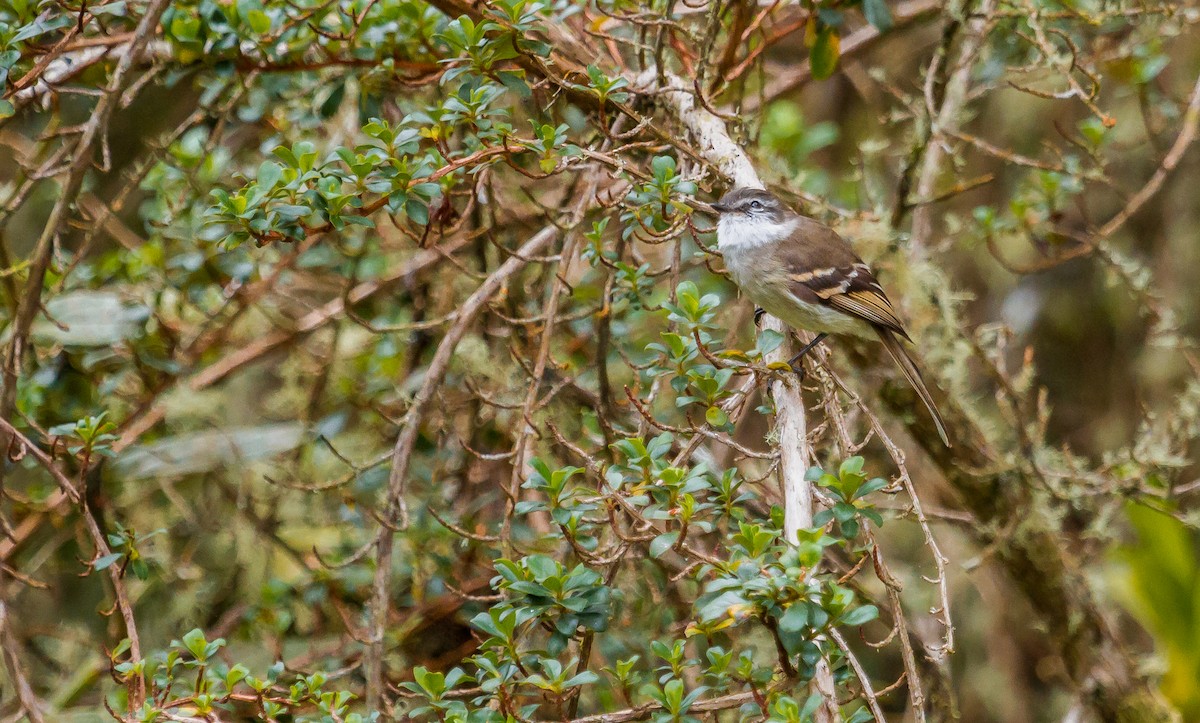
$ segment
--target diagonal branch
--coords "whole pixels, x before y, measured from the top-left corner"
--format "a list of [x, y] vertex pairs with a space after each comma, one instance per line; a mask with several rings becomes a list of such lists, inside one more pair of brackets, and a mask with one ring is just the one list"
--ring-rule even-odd
[[[88, 532], [95, 548], [95, 559], [111, 554], [111, 548], [90, 507], [79, 491], [79, 486], [72, 482], [54, 462], [53, 458], [21, 433], [6, 419], [0, 416], [0, 428], [12, 441], [21, 445], [53, 478], [67, 497], [78, 504]], [[125, 589], [122, 566], [110, 565], [107, 569], [117, 603], [130, 643], [129, 654], [131, 660], [142, 660], [141, 647], [132, 605]], [[139, 672], [126, 680], [128, 691], [128, 711], [141, 710], [146, 695], [144, 674]]]
[[[748, 95], [743, 103], [742, 112], [757, 112], [759, 108], [802, 87], [812, 79], [811, 63], [806, 59], [793, 66], [772, 74], [761, 93]], [[945, 0], [907, 0], [896, 5], [892, 10], [894, 25], [890, 33], [929, 17], [941, 9]], [[871, 49], [885, 35], [872, 25], [866, 25], [841, 38], [839, 53], [839, 62], [846, 62], [855, 56]]]
[[[916, 197], [923, 200], [935, 198], [935, 188], [949, 151], [945, 138], [955, 130], [957, 121], [968, 98], [971, 76], [978, 58], [982, 52], [992, 23], [991, 16], [995, 9], [995, 0], [983, 0], [978, 10], [980, 16], [967, 22], [967, 33], [953, 62], [940, 54], [936, 54], [926, 77], [926, 93], [930, 120], [925, 128], [924, 153], [916, 187]], [[916, 206], [913, 212], [910, 247], [915, 252], [922, 252], [932, 238], [935, 209], [929, 204]], [[938, 93], [934, 86], [945, 70], [951, 71], [945, 87], [940, 94], [940, 103], [933, 107]], [[897, 209], [901, 212], [911, 204], [904, 189], [902, 197], [897, 199]], [[938, 68], [943, 63], [950, 63], [949, 68]]]
[[[424, 375], [424, 379], [401, 423], [401, 429], [393, 449], [384, 517], [384, 526], [376, 543], [376, 565], [370, 605], [369, 641], [364, 662], [367, 673], [367, 705], [370, 710], [380, 710], [384, 688], [383, 648], [388, 606], [395, 527], [404, 528], [408, 522], [408, 512], [405, 497], [409, 466], [424, 415], [442, 383], [457, 346], [477, 316], [508, 279], [527, 265], [559, 236], [559, 226], [552, 223], [533, 236], [488, 277], [458, 310], [455, 321], [439, 345]], [[592, 201], [592, 194], [583, 194], [569, 215], [571, 225], [577, 224]]]
[[[49, 268], [55, 242], [67, 220], [87, 172], [91, 168], [95, 148], [107, 132], [108, 122], [127, 83], [128, 76], [154, 35], [160, 18], [169, 4], [169, 0], [151, 0], [103, 95], [99, 99], [82, 133], [59, 190], [59, 194], [34, 249], [28, 278], [17, 309], [3, 370], [3, 389], [0, 393], [0, 418], [10, 419], [16, 403], [16, 386], [30, 328], [40, 308], [45, 276]], [[7, 446], [8, 434], [0, 435], [0, 449]], [[3, 470], [0, 466], [0, 491], [2, 491]]]
[[[105, 91], [97, 103], [81, 135], [54, 205], [33, 251], [29, 275], [17, 307], [3, 370], [3, 387], [0, 391], [0, 418], [6, 427], [0, 434], [0, 449], [8, 449], [10, 442], [19, 434], [8, 422], [15, 408], [18, 378], [26, 343], [34, 318], [40, 309], [45, 277], [49, 268], [55, 242], [68, 217], [87, 172], [91, 168], [95, 147], [105, 136], [109, 119], [120, 98], [132, 69], [155, 34], [160, 19], [169, 4], [169, 0], [151, 0], [137, 26], [132, 40], [117, 66]], [[141, 657], [140, 644], [132, 613], [117, 569], [114, 565], [109, 571], [131, 644], [130, 654], [135, 660]], [[82, 509], [88, 529], [100, 554], [108, 554], [107, 543], [87, 505], [83, 504]], [[140, 674], [129, 679], [129, 706], [131, 710], [142, 706], [145, 695], [145, 684]], [[2, 499], [4, 465], [0, 463], [0, 499]], [[38, 716], [38, 710], [27, 711], [33, 718]], [[51, 464], [47, 467], [53, 472], [56, 468]]]

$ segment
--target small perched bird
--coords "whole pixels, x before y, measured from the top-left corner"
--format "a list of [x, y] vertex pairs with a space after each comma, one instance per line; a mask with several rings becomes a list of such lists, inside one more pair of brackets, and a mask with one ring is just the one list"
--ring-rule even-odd
[[736, 284], [756, 305], [793, 327], [819, 334], [792, 359], [793, 368], [809, 350], [831, 333], [881, 341], [928, 409], [944, 443], [949, 446], [944, 424], [918, 369], [898, 337], [911, 341], [887, 296], [869, 268], [834, 230], [812, 219], [797, 214], [767, 190], [742, 187], [729, 192], [711, 207], [720, 214], [718, 225], [718, 247]]

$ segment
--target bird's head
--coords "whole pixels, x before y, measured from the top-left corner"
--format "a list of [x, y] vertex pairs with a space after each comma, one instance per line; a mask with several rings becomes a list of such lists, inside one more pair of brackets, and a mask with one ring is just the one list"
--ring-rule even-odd
[[732, 190], [725, 194], [718, 202], [711, 204], [712, 208], [720, 214], [722, 219], [749, 219], [776, 222], [782, 222], [786, 214], [786, 208], [780, 200], [768, 191], [761, 189], [744, 187]]
[[775, 196], [766, 190], [754, 188], [738, 188], [727, 193], [718, 202], [711, 204], [711, 208], [719, 213], [718, 228], [718, 244], [723, 252], [743, 248], [750, 248], [777, 241], [789, 235], [795, 227], [795, 214]]

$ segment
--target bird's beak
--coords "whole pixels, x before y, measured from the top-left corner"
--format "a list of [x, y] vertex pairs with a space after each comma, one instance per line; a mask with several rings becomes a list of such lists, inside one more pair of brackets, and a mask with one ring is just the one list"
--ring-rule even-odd
[[712, 210], [718, 213], [724, 213], [730, 211], [730, 207], [726, 205], [719, 202], [715, 202], [710, 204]]

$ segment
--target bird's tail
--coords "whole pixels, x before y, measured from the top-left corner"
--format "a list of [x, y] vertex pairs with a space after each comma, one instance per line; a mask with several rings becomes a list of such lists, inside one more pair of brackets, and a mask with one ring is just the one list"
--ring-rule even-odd
[[928, 410], [934, 422], [942, 441], [947, 447], [951, 447], [942, 418], [927, 388], [915, 363], [901, 342], [892, 331], [879, 327], [875, 328], [884, 346], [895, 361]]

